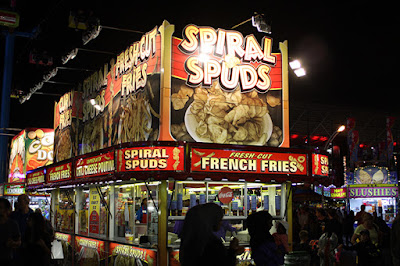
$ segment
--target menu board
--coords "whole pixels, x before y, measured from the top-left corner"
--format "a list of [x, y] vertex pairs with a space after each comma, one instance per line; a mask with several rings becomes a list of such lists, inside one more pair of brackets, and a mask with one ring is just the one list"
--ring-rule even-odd
[[72, 177], [72, 164], [70, 161], [69, 163], [65, 163], [60, 165], [49, 167], [48, 168], [46, 174], [46, 181], [49, 183], [60, 182], [70, 180]]
[[26, 172], [35, 169], [39, 167], [48, 165], [53, 162], [53, 155], [54, 133], [53, 129], [41, 128], [29, 128], [22, 131], [12, 139], [9, 164], [9, 176], [8, 181], [9, 183], [20, 182], [24, 182], [25, 178]]
[[243, 36], [240, 32], [209, 27], [202, 27], [190, 24], [186, 26], [182, 33], [182, 39], [173, 37], [172, 42], [171, 79], [171, 134], [176, 140], [228, 144], [236, 144], [281, 147], [284, 140], [284, 134], [288, 134], [284, 118], [283, 102], [287, 100], [283, 92], [282, 73], [282, 53], [271, 53], [272, 47], [272, 39], [266, 36], [259, 42], [254, 35]]
[[215, 149], [191, 148], [191, 172], [212, 172], [235, 173], [264, 174], [276, 174], [299, 175], [307, 175], [307, 154], [270, 152], [247, 151], [243, 150]]
[[75, 160], [75, 178], [82, 178], [93, 177], [111, 173], [115, 171], [114, 160], [114, 151], [110, 151], [99, 155]]
[[153, 250], [140, 248], [133, 246], [114, 243], [110, 243], [109, 250], [111, 254], [109, 261], [109, 265], [150, 265], [157, 266], [157, 252]]
[[153, 147], [142, 147], [122, 148], [117, 151], [117, 172], [134, 171], [184, 171], [184, 147], [182, 146], [173, 147], [167, 146], [155, 146]]

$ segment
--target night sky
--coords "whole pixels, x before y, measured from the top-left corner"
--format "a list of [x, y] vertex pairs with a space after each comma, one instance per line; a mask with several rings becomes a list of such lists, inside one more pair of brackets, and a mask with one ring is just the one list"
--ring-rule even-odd
[[[256, 1], [228, 2], [218, 5], [216, 1], [187, 2], [159, 5], [150, 1], [139, 5], [137, 0], [128, 5], [123, 1], [110, 1], [106, 4], [102, 4], [98, 1], [25, 1], [18, 0], [16, 8], [21, 17], [19, 31], [30, 31], [36, 26], [40, 24], [41, 31], [35, 40], [16, 39], [13, 89], [26, 92], [37, 83], [49, 68], [28, 64], [29, 51], [33, 49], [44, 51], [53, 56], [56, 65], [60, 65], [60, 57], [73, 48], [78, 47], [115, 53], [120, 52], [133, 42], [139, 40], [142, 34], [110, 31], [103, 29], [98, 38], [83, 46], [80, 39], [81, 32], [68, 28], [68, 16], [71, 10], [91, 10], [100, 20], [101, 25], [130, 29], [146, 32], [161, 24], [164, 19], [176, 25], [175, 36], [181, 37], [181, 33], [185, 25], [192, 23], [197, 25], [228, 29], [252, 16], [254, 12], [263, 13], [272, 24], [272, 36], [276, 48], [281, 41], [289, 40], [289, 57], [300, 59], [307, 72], [307, 77], [297, 78], [292, 72], [290, 76], [290, 104], [327, 104], [381, 112], [393, 115], [398, 114], [397, 101], [397, 71], [396, 64], [399, 59], [397, 40], [398, 28], [395, 19], [395, 9], [381, 3], [354, 1], [347, 3], [316, 1], [262, 1], [261, 5]], [[44, 95], [33, 95], [31, 99], [22, 105], [15, 99], [11, 99], [11, 114], [10, 127], [53, 127], [53, 104], [59, 97]], [[111, 55], [100, 54], [96, 55], [79, 52], [76, 59], [64, 66], [74, 68], [97, 69], [111, 58]], [[67, 74], [62, 71], [51, 80], [68, 83], [76, 83], [90, 74], [90, 72], [71, 71]], [[62, 94], [71, 87], [51, 84], [45, 84], [40, 92]], [[248, 23], [237, 28], [243, 35], [254, 34], [259, 40], [263, 37]], [[2, 67], [4, 52], [4, 37], [2, 37], [0, 55]], [[3, 9], [9, 7], [9, 1], [1, 1]]]

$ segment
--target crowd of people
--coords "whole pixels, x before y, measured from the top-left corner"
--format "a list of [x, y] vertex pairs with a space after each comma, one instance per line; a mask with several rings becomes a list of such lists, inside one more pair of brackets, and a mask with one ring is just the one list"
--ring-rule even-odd
[[50, 224], [42, 215], [40, 208], [34, 211], [29, 208], [29, 197], [25, 194], [18, 196], [18, 200], [15, 205], [15, 211], [12, 211], [12, 207], [9, 201], [4, 198], [0, 198], [0, 259], [1, 265], [50, 265], [51, 259], [51, 244], [54, 238], [54, 232]]
[[[301, 252], [309, 257], [310, 265], [400, 265], [400, 215], [396, 218], [391, 228], [378, 215], [365, 212], [365, 205], [355, 216], [353, 212], [343, 213], [336, 209], [311, 208], [307, 206], [300, 206], [294, 215], [293, 230], [293, 250]], [[0, 257], [1, 265], [51, 265], [51, 244], [54, 239], [54, 232], [49, 222], [44, 218], [39, 210], [32, 211], [29, 207], [29, 197], [24, 194], [18, 197], [18, 201], [13, 212], [10, 203], [7, 199], [0, 198]], [[244, 247], [240, 246], [237, 238], [232, 239], [227, 249], [224, 244], [219, 232], [228, 230], [223, 220], [224, 212], [219, 205], [212, 203], [207, 203], [194, 206], [188, 211], [179, 234], [181, 238], [179, 258], [182, 266], [211, 265], [235, 265], [237, 261], [237, 255], [244, 253]], [[283, 265], [286, 254], [290, 252], [287, 230], [282, 222], [273, 221], [273, 217], [266, 211], [258, 211], [248, 216], [244, 224], [250, 236], [251, 257], [255, 265]], [[351, 261], [349, 254], [355, 254], [356, 261]], [[275, 226], [275, 233], [270, 234], [272, 226]]]
[[383, 265], [387, 266], [396, 265], [400, 265], [399, 260], [400, 252], [400, 216], [396, 217], [391, 229], [386, 223], [375, 211], [372, 215], [365, 211], [365, 205], [361, 205], [360, 211], [356, 214], [352, 211], [347, 212], [334, 208], [311, 208], [307, 206], [300, 206], [297, 211], [293, 224], [294, 230], [294, 250], [305, 251], [309, 253], [311, 257], [311, 265]]

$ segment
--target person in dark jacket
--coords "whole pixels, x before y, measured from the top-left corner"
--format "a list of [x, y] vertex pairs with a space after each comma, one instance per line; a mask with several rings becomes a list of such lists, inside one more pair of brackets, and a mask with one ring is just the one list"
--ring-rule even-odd
[[181, 234], [181, 241], [179, 259], [182, 266], [212, 265], [225, 266], [232, 266], [236, 264], [236, 255], [240, 254], [244, 251], [244, 247], [239, 247], [237, 239], [232, 240], [229, 249], [226, 249], [222, 242], [213, 232], [218, 231], [221, 224], [224, 213], [221, 207], [213, 203], [207, 203], [198, 205], [191, 208], [186, 215]]
[[41, 214], [37, 213], [32, 213], [28, 218], [26, 234], [25, 235], [25, 240], [23, 243], [23, 255], [24, 253], [23, 261], [23, 265], [39, 265], [41, 266], [50, 265], [51, 255], [51, 249], [52, 237], [49, 232], [46, 231], [44, 218]]
[[9, 219], [9, 215], [11, 212], [11, 205], [9, 201], [4, 198], [0, 198], [0, 265], [11, 265], [13, 262], [13, 255], [14, 257], [13, 251], [21, 245], [21, 239], [19, 230], [18, 225], [14, 220]]
[[250, 236], [250, 244], [252, 255], [251, 255], [256, 265], [262, 265], [269, 266], [282, 265], [284, 261], [281, 251], [279, 251], [277, 246], [273, 237], [269, 232], [272, 226], [272, 216], [266, 211], [259, 211], [248, 216], [247, 221], [247, 225]]

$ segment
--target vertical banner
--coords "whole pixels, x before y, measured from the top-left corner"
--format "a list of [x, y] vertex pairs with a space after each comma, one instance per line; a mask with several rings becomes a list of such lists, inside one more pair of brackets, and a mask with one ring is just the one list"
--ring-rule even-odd
[[387, 117], [386, 120], [386, 139], [387, 155], [387, 159], [390, 165], [391, 160], [393, 155], [393, 141], [392, 128], [394, 124], [395, 120], [395, 117]]
[[99, 234], [100, 218], [100, 214], [99, 216], [100, 210], [100, 197], [96, 188], [97, 187], [91, 187], [89, 193], [89, 232], [95, 234]]
[[349, 167], [350, 169], [354, 169], [354, 164], [357, 160], [358, 152], [358, 148], [359, 136], [358, 131], [355, 130], [355, 123], [356, 123], [354, 118], [348, 118], [347, 121], [347, 130], [348, 134], [347, 139], [349, 154]]

